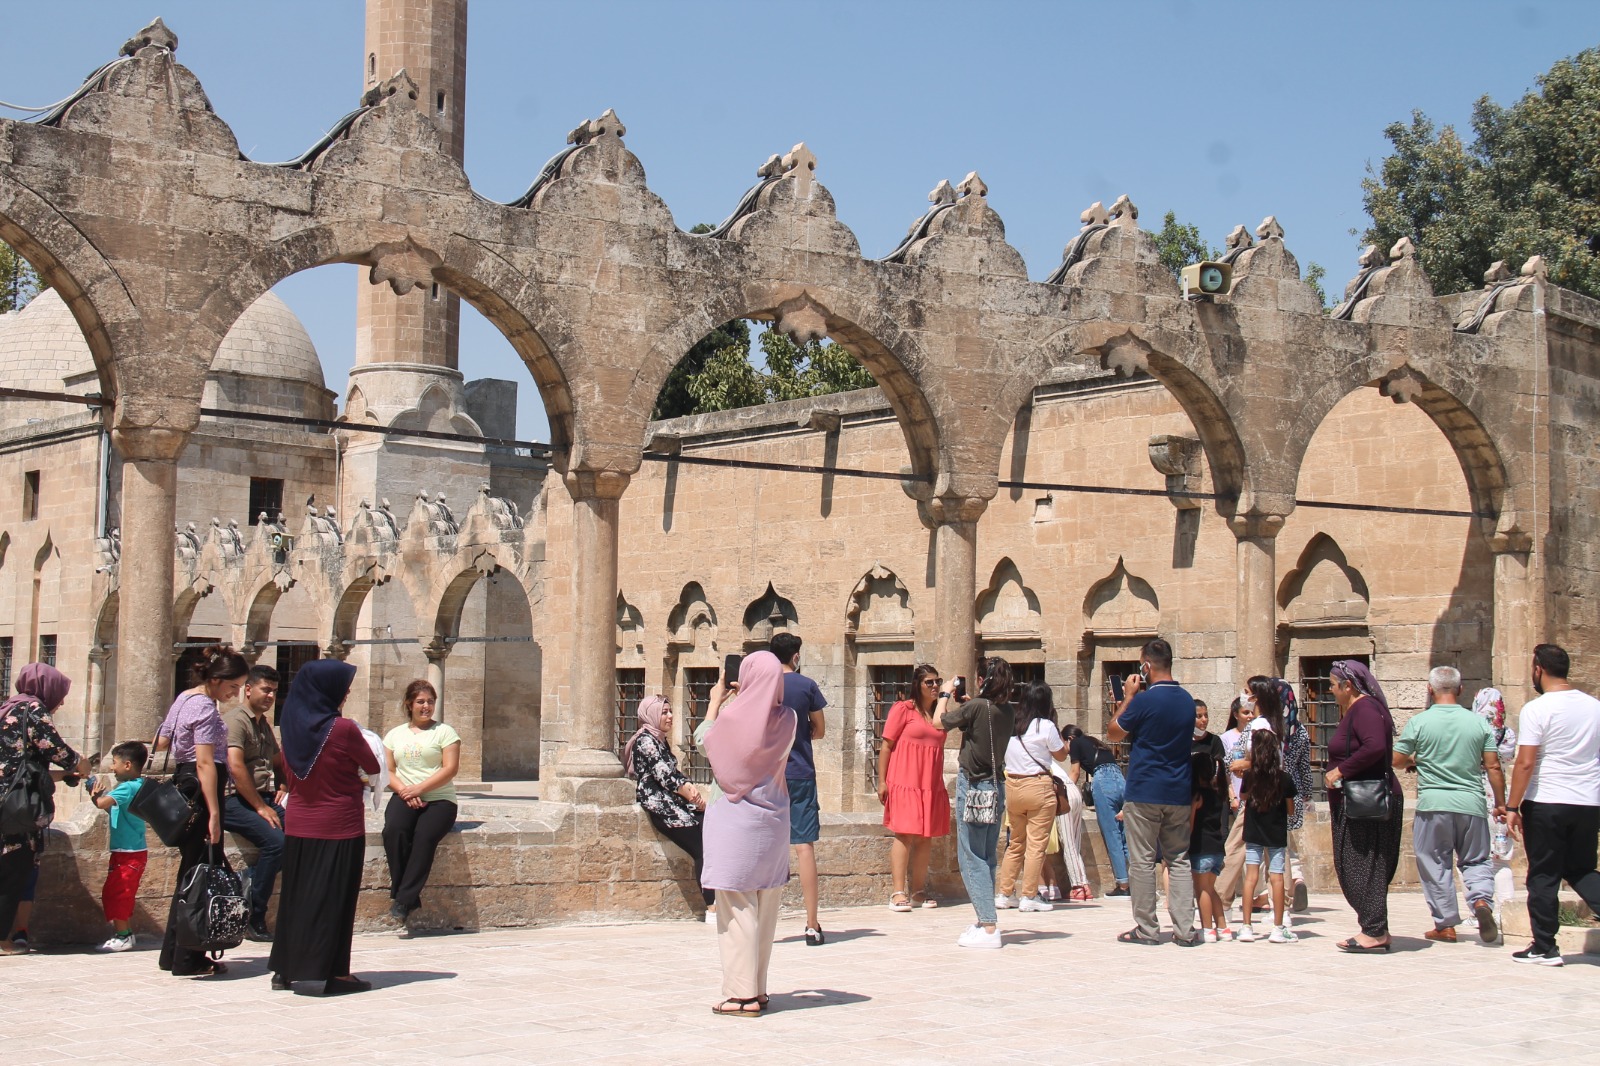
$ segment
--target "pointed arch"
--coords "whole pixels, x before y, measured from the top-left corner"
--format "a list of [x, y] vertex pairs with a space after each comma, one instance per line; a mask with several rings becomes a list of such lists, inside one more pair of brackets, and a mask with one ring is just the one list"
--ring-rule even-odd
[[669, 645], [680, 648], [699, 648], [702, 636], [709, 638], [710, 645], [715, 643], [717, 634], [717, 615], [700, 583], [692, 581], [684, 585], [674, 609], [669, 613], [667, 624]]
[[798, 614], [793, 602], [777, 593], [773, 585], [769, 582], [764, 592], [747, 606], [743, 616], [744, 646], [746, 651], [766, 649], [773, 636], [780, 632], [792, 631], [798, 627]]
[[845, 637], [862, 643], [872, 641], [911, 641], [915, 631], [915, 612], [911, 605], [909, 590], [893, 571], [880, 565], [875, 565], [860, 580], [852, 591], [846, 611]]
[[1366, 580], [1359, 570], [1349, 563], [1343, 550], [1332, 536], [1319, 531], [1307, 543], [1294, 566], [1285, 576], [1279, 587], [1277, 599], [1288, 623], [1360, 624], [1366, 621], [1370, 604], [1370, 593]]
[[977, 597], [976, 612], [980, 634], [984, 640], [1038, 640], [1042, 630], [1042, 612], [1037, 594], [1025, 584], [1018, 568], [1010, 557], [1002, 557], [996, 564], [988, 585]]
[[1094, 634], [1155, 635], [1159, 628], [1160, 618], [1159, 600], [1151, 584], [1128, 570], [1120, 555], [1110, 574], [1090, 587], [1084, 602], [1084, 614], [1087, 626]]

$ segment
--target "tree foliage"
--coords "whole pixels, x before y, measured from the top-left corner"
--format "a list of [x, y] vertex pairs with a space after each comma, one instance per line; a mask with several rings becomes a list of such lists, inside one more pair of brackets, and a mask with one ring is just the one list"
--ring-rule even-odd
[[1220, 257], [1221, 252], [1211, 247], [1203, 240], [1197, 227], [1192, 224], [1180, 223], [1174, 211], [1168, 211], [1164, 216], [1162, 230], [1151, 234], [1157, 246], [1161, 262], [1177, 279], [1185, 266], [1201, 261], [1214, 260]]
[[1514, 271], [1533, 254], [1543, 256], [1553, 282], [1600, 299], [1600, 49], [1591, 49], [1558, 63], [1538, 79], [1538, 90], [1505, 107], [1484, 96], [1475, 105], [1472, 118], [1473, 140], [1467, 144], [1450, 125], [1439, 128], [1421, 111], [1413, 111], [1410, 123], [1392, 123], [1384, 132], [1394, 149], [1363, 181], [1364, 205], [1372, 221], [1362, 240], [1386, 249], [1402, 236], [1410, 236], [1437, 292], [1445, 293], [1477, 288], [1491, 262], [1504, 259]]
[[39, 278], [29, 262], [4, 243], [0, 241], [0, 313], [17, 310], [24, 306], [36, 295], [40, 288]]
[[871, 375], [846, 349], [827, 341], [799, 345], [773, 329], [762, 333], [759, 345], [765, 357], [765, 371], [752, 364], [748, 337], [743, 344], [726, 345], [712, 352], [696, 373], [687, 378], [686, 388], [693, 401], [693, 409], [681, 413], [703, 413], [872, 387], [875, 383]]

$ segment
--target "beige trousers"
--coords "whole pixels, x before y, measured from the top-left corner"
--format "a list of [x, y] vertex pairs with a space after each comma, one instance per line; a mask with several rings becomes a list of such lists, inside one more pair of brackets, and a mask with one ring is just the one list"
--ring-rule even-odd
[[767, 994], [767, 976], [781, 903], [782, 888], [773, 888], [747, 892], [717, 889], [716, 906], [718, 943], [723, 973], [723, 995], [725, 999], [749, 1000]]
[[1050, 776], [1046, 773], [1031, 777], [1008, 774], [1006, 778], [1006, 818], [1010, 833], [1010, 840], [1001, 865], [996, 887], [999, 895], [1014, 896], [1020, 869], [1022, 896], [1033, 897], [1038, 891], [1040, 872], [1055, 815], [1055, 795]]

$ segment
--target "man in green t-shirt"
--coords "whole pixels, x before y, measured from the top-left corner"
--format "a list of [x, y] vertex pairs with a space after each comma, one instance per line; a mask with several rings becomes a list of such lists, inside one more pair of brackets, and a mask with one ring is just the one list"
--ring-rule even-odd
[[1429, 674], [1430, 708], [1410, 718], [1394, 747], [1394, 767], [1417, 770], [1418, 794], [1413, 831], [1413, 847], [1421, 886], [1436, 927], [1425, 934], [1428, 940], [1455, 943], [1461, 918], [1452, 870], [1458, 864], [1482, 942], [1491, 943], [1499, 937], [1492, 906], [1494, 887], [1490, 853], [1491, 835], [1483, 799], [1483, 775], [1487, 772], [1497, 809], [1503, 806], [1505, 785], [1492, 730], [1484, 719], [1460, 704], [1461, 676], [1456, 668], [1441, 665]]

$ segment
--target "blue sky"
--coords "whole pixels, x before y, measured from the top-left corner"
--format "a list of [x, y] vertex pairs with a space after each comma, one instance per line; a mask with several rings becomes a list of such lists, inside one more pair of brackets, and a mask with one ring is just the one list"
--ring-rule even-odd
[[[888, 253], [923, 210], [931, 187], [977, 169], [1035, 280], [1050, 273], [1088, 204], [1128, 192], [1151, 228], [1171, 209], [1217, 246], [1233, 226], [1276, 214], [1300, 263], [1323, 263], [1335, 291], [1355, 272], [1364, 167], [1384, 154], [1383, 126], [1418, 110], [1464, 129], [1479, 95], [1510, 103], [1557, 60], [1600, 42], [1600, 2], [1213, 2], [1125, 0], [1117, 4], [810, 0], [806, 3], [472, 0], [469, 19], [466, 169], [478, 192], [500, 201], [517, 197], [577, 123], [614, 107], [628, 128], [626, 140], [682, 227], [722, 219], [768, 156], [804, 139], [819, 159], [817, 173], [869, 257]], [[43, 105], [66, 95], [157, 13], [180, 36], [178, 59], [195, 71], [248, 157], [269, 162], [294, 157], [356, 103], [361, 87], [363, 5], [357, 0], [269, 2], [62, 0], [9, 7], [0, 46], [0, 100]], [[356, 268], [340, 266], [299, 274], [277, 290], [306, 322], [337, 392], [352, 361]], [[546, 423], [528, 372], [491, 326], [467, 309], [460, 362], [467, 377], [500, 376], [520, 382], [519, 435], [544, 439]]]

